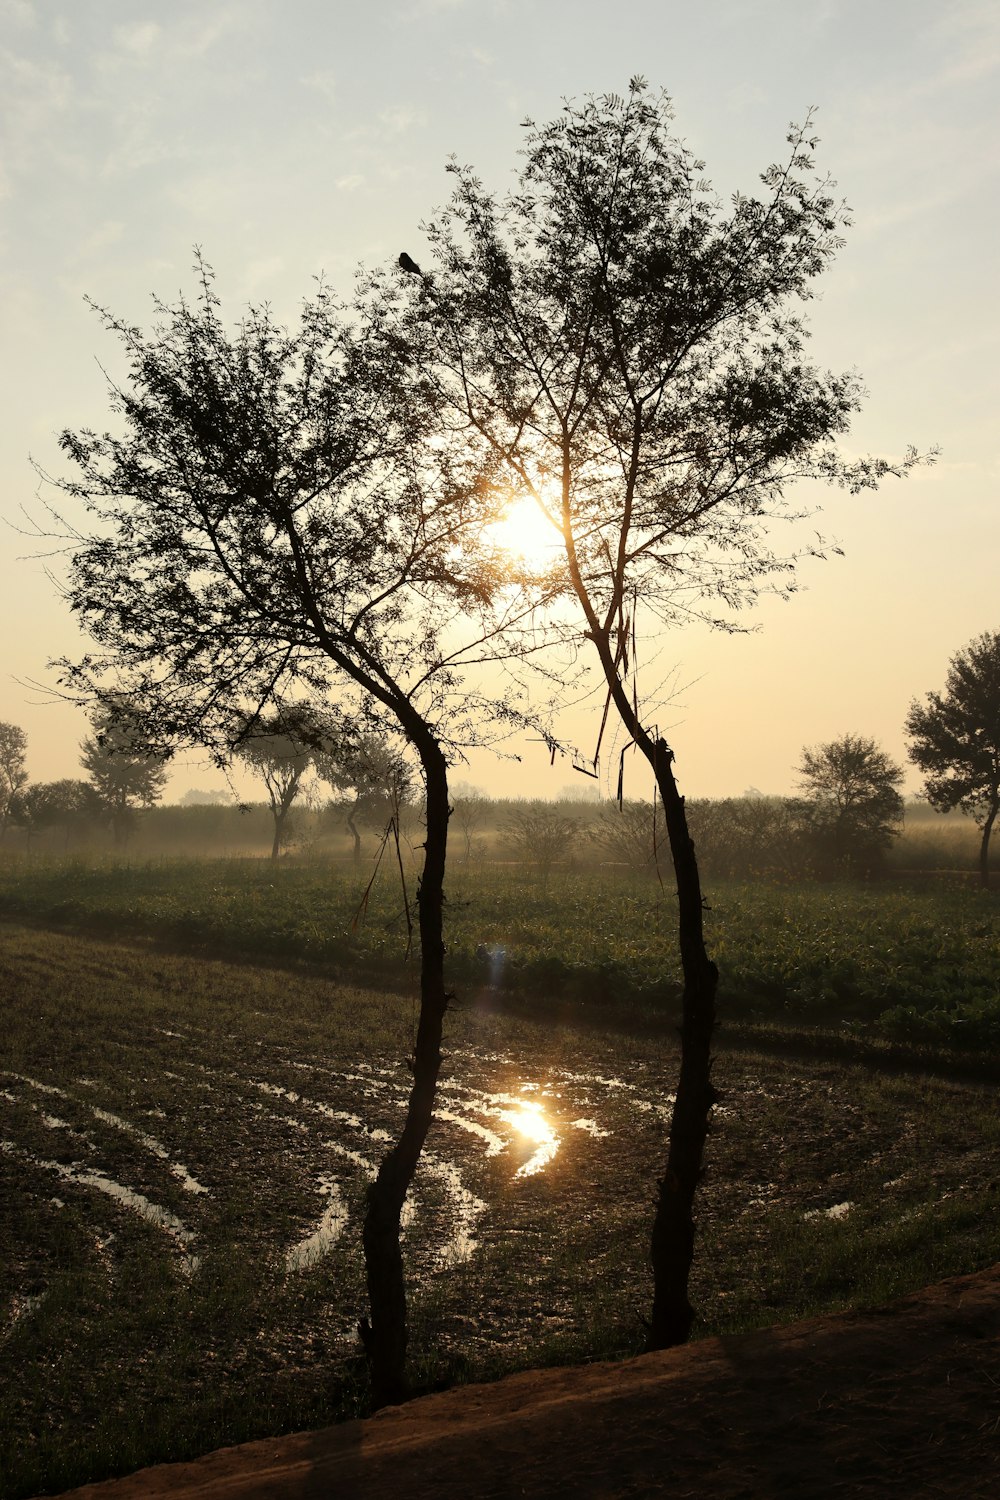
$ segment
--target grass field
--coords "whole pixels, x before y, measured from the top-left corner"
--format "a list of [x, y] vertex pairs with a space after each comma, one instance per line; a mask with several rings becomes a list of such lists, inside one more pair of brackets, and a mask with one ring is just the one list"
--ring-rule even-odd
[[[353, 1329], [364, 1304], [359, 1235], [364, 1189], [382, 1148], [401, 1123], [413, 1026], [393, 890], [382, 889], [358, 934], [345, 916], [357, 893], [326, 869], [248, 866], [24, 867], [3, 879], [0, 900], [34, 925], [0, 925], [0, 966], [7, 1003], [0, 1052], [0, 1471], [12, 1499], [259, 1435], [326, 1422], [365, 1409], [365, 1383]], [[636, 1352], [649, 1296], [646, 1244], [676, 1065], [672, 1026], [628, 1024], [672, 1009], [637, 936], [622, 940], [627, 921], [668, 954], [668, 899], [647, 886], [555, 888], [501, 873], [452, 883], [453, 942], [469, 979], [450, 1018], [440, 1106], [405, 1228], [415, 1379], [428, 1386], [540, 1363]], [[993, 1083], [959, 1082], [946, 1055], [919, 1071], [824, 1059], [771, 1020], [785, 1051], [741, 1047], [737, 1024], [716, 1065], [723, 1099], [714, 1116], [693, 1293], [702, 1334], [774, 1323], [811, 1311], [865, 1303], [1000, 1259], [995, 1180], [1000, 1131]], [[855, 963], [854, 991], [877, 1017], [887, 930], [899, 946], [897, 973], [924, 968], [924, 993], [954, 1007], [966, 968], [982, 996], [960, 1002], [987, 1015], [998, 918], [989, 903], [882, 893], [825, 892], [779, 892], [805, 933], [779, 932], [768, 950], [752, 890], [715, 899], [714, 939], [729, 974], [785, 976], [786, 996], [766, 1011], [830, 1014], [829, 999], [791, 988], [793, 974], [819, 974], [821, 952]], [[537, 1019], [498, 1013], [481, 970], [538, 994]], [[590, 976], [626, 976], [626, 1016], [609, 1001], [584, 1007]], [[399, 970], [393, 988], [357, 988], [341, 977], [349, 963]], [[758, 948], [725, 957], [758, 924]], [[547, 961], [563, 1000], [542, 996]], [[289, 964], [298, 943], [314, 965]]]

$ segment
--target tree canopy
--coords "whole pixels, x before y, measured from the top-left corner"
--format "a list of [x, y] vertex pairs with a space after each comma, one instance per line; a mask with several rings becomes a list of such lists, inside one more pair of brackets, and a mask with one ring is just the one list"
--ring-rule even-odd
[[806, 834], [814, 847], [817, 857], [834, 871], [863, 875], [876, 867], [901, 827], [904, 804], [899, 790], [904, 778], [903, 770], [869, 737], [847, 734], [836, 740], [803, 750], [798, 772], [802, 799], [796, 804]]
[[986, 632], [953, 656], [948, 671], [944, 693], [929, 692], [923, 705], [914, 699], [907, 716], [906, 729], [910, 737], [909, 757], [925, 774], [925, 792], [932, 805], [945, 812], [958, 807], [975, 819], [982, 833], [979, 864], [981, 884], [989, 885], [989, 846], [1000, 807], [1000, 633]]
[[[435, 394], [413, 366], [392, 316], [393, 289], [378, 284], [346, 310], [322, 283], [291, 333], [279, 326], [266, 308], [251, 309], [233, 334], [225, 327], [211, 269], [198, 260], [198, 300], [157, 307], [159, 322], [148, 336], [104, 311], [101, 320], [121, 340], [129, 365], [128, 382], [110, 391], [119, 432], [64, 432], [60, 444], [78, 473], [55, 482], [90, 510], [97, 526], [74, 550], [67, 589], [70, 605], [100, 649], [60, 667], [71, 692], [110, 686], [146, 715], [147, 733], [166, 746], [183, 740], [210, 745], [225, 759], [249, 718], [276, 700], [344, 698], [354, 687], [360, 715], [388, 710], [393, 729], [419, 711], [447, 744], [480, 738], [487, 714], [483, 697], [459, 681], [462, 649], [472, 637], [476, 660], [514, 650], [491, 645], [516, 613], [495, 558], [474, 544], [497, 510], [487, 468], [478, 453], [445, 451], [437, 442]], [[444, 648], [442, 635], [472, 614], [478, 626]]]
[[112, 699], [92, 714], [94, 734], [82, 740], [80, 764], [87, 772], [100, 804], [111, 821], [116, 841], [124, 837], [138, 808], [152, 806], [159, 800], [166, 782], [165, 754], [146, 748], [146, 732], [140, 720], [123, 704]]
[[25, 733], [18, 725], [0, 720], [0, 825], [5, 826], [17, 797], [29, 779], [25, 763], [27, 747], [27, 738]]
[[[799, 307], [836, 252], [849, 217], [815, 167], [811, 123], [791, 129], [786, 159], [765, 169], [760, 195], [736, 194], [728, 208], [717, 199], [691, 151], [672, 133], [670, 101], [634, 77], [625, 98], [610, 94], [570, 102], [544, 126], [527, 120], [518, 185], [505, 195], [490, 194], [471, 168], [455, 162], [452, 200], [425, 227], [432, 255], [404, 282], [422, 371], [454, 423], [454, 441], [482, 444], [516, 496], [532, 496], [565, 551], [564, 586], [579, 608], [577, 631], [593, 650], [622, 726], [655, 773], [677, 882], [684, 989], [683, 1055], [653, 1238], [654, 1295], [649, 1342], [655, 1347], [685, 1340], [693, 1317], [686, 1290], [694, 1237], [693, 1206], [714, 1090], [710, 1077], [717, 971], [705, 948], [699, 871], [665, 733], [666, 707], [649, 667], [662, 628], [698, 616], [732, 629], [735, 611], [768, 589], [791, 593], [796, 559], [776, 549], [770, 528], [775, 517], [789, 515], [786, 494], [798, 480], [823, 481], [858, 491], [909, 469], [918, 457], [846, 459], [837, 447], [864, 394], [857, 374], [823, 372], [807, 358], [808, 329]], [[595, 772], [603, 740], [603, 723], [595, 738]], [[822, 553], [821, 538], [801, 550]]]

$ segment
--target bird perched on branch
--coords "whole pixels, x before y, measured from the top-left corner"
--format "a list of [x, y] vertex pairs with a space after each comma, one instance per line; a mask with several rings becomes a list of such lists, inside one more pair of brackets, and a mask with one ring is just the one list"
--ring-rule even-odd
[[408, 273], [422, 276], [422, 271], [418, 264], [404, 251], [398, 256], [398, 263], [402, 270]]

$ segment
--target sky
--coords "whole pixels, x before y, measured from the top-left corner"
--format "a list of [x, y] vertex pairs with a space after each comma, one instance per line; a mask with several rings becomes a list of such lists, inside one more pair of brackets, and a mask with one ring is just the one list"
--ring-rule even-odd
[[[0, 717], [25, 729], [32, 780], [76, 776], [85, 715], [33, 685], [51, 682], [50, 660], [87, 649], [57, 589], [64, 542], [30, 535], [46, 516], [33, 463], [59, 472], [58, 431], [107, 422], [106, 374], [115, 349], [84, 297], [148, 328], [154, 294], [169, 302], [191, 289], [194, 246], [213, 264], [226, 313], [266, 299], [281, 320], [293, 320], [317, 273], [347, 291], [357, 266], [392, 262], [404, 247], [418, 262], [427, 244], [419, 226], [449, 194], [445, 162], [454, 154], [498, 191], [512, 185], [524, 116], [546, 121], [568, 97], [625, 90], [636, 72], [673, 97], [676, 131], [702, 159], [720, 197], [757, 188], [759, 173], [784, 154], [787, 128], [814, 107], [819, 160], [853, 210], [854, 228], [809, 311], [817, 363], [860, 372], [869, 395], [844, 451], [900, 457], [908, 444], [942, 450], [938, 462], [859, 498], [812, 488], [795, 503], [823, 512], [789, 533], [789, 546], [818, 530], [840, 542], [845, 556], [803, 564], [793, 599], [764, 601], [735, 636], [692, 626], [656, 642], [655, 674], [676, 684], [668, 715], [681, 789], [692, 797], [791, 792], [801, 749], [852, 733], [870, 736], [905, 765], [904, 715], [911, 700], [943, 685], [950, 656], [984, 631], [999, 631], [1000, 193], [1000, 6], [986, 0], [618, 0], [379, 0], [366, 6], [331, 0], [0, 0], [0, 640]], [[520, 762], [477, 752], [455, 777], [499, 796], [557, 796], [581, 777], [528, 741], [506, 747]], [[194, 759], [178, 758], [167, 799], [223, 783]], [[565, 732], [584, 747], [596, 740], [600, 701], [577, 710]], [[639, 767], [627, 771], [626, 793], [649, 795]], [[617, 760], [607, 745], [603, 791], [617, 778]]]

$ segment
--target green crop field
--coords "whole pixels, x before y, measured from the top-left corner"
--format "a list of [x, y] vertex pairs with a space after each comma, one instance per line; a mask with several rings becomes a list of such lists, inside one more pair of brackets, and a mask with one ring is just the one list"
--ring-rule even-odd
[[[10, 1500], [261, 1435], [328, 1422], [364, 1410], [367, 1390], [354, 1327], [364, 1307], [360, 1228], [366, 1182], [402, 1119], [414, 1022], [413, 972], [397, 886], [378, 884], [356, 930], [359, 881], [332, 866], [251, 861], [144, 865], [16, 863], [0, 876], [0, 956], [5, 1004], [0, 1059], [0, 1465]], [[717, 1106], [710, 1138], [693, 1291], [700, 1335], [759, 1326], [816, 1311], [868, 1303], [1000, 1259], [995, 1183], [1000, 1121], [995, 1104], [998, 904], [973, 891], [727, 888], [711, 892], [710, 939], [723, 971]], [[403, 1243], [411, 1292], [413, 1372], [419, 1387], [492, 1376], [523, 1366], [637, 1352], [650, 1293], [645, 1251], [677, 1065], [670, 897], [654, 882], [456, 868], [448, 890], [454, 989], [438, 1110], [410, 1202]]]
[[[721, 1015], [735, 1025], [762, 1019], [858, 1027], [887, 1037], [978, 1048], [1000, 1048], [1000, 896], [974, 888], [710, 883], [706, 924], [709, 948], [721, 968]], [[140, 862], [13, 860], [0, 866], [0, 914], [108, 933], [139, 935], [271, 960], [307, 960], [407, 986], [415, 965], [406, 959], [406, 913], [398, 880], [380, 874], [363, 913], [359, 910], [367, 879], [334, 862], [237, 859]], [[566, 1010], [608, 1007], [619, 1016], [670, 1012], [678, 986], [674, 896], [655, 879], [605, 870], [556, 872], [546, 881], [519, 867], [454, 865], [448, 885], [447, 936], [452, 979], [467, 995], [487, 984], [559, 1004]]]

